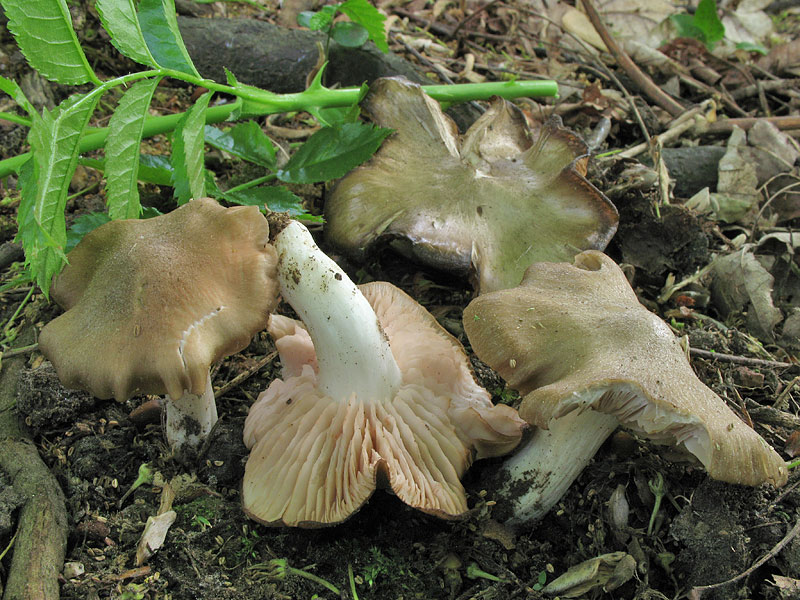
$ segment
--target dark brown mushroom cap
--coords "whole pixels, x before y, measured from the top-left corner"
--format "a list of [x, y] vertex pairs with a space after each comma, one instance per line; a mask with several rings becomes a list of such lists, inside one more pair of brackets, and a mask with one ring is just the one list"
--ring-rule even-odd
[[678, 341], [663, 321], [640, 304], [620, 268], [608, 256], [593, 250], [576, 255], [574, 263], [536, 263], [529, 268], [519, 287], [479, 296], [464, 311], [464, 326], [475, 353], [524, 395], [519, 414], [529, 422], [543, 428], [573, 410], [591, 409], [614, 415], [622, 425], [657, 442], [679, 445], [695, 455], [714, 479], [755, 486], [766, 481], [780, 486], [788, 480], [785, 463], [775, 451], [728, 408], [724, 401], [696, 377]]
[[569, 260], [582, 249], [603, 249], [615, 232], [619, 216], [611, 203], [585, 179], [587, 146], [555, 118], [536, 131], [530, 131], [520, 110], [503, 99], [495, 100], [488, 111], [459, 139], [454, 122], [417, 85], [395, 77], [376, 80], [362, 106], [376, 124], [397, 130], [368, 163], [354, 170], [340, 181], [325, 204], [326, 238], [347, 254], [360, 259], [377, 241], [394, 241], [400, 249], [425, 264], [459, 275], [475, 274], [480, 293], [516, 286], [531, 262]]
[[212, 199], [197, 199], [167, 214], [152, 219], [112, 221], [89, 233], [68, 256], [69, 264], [53, 283], [52, 296], [67, 312], [50, 322], [41, 332], [40, 349], [53, 364], [66, 387], [86, 389], [97, 397], [124, 400], [135, 393], [167, 394], [179, 399], [185, 391], [200, 395], [205, 389], [210, 364], [247, 346], [252, 336], [266, 325], [270, 311], [277, 305], [276, 252], [268, 243], [269, 227], [256, 207], [223, 208]]

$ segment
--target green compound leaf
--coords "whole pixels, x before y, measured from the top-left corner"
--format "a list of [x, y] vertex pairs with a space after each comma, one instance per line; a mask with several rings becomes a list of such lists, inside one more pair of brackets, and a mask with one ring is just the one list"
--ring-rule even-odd
[[157, 78], [137, 82], [123, 95], [109, 122], [109, 132], [105, 147], [106, 153], [105, 168], [108, 212], [111, 219], [123, 219], [138, 218], [141, 210], [137, 181], [139, 167], [140, 145], [146, 117], [153, 93], [159, 82]]
[[705, 39], [701, 40], [710, 48], [723, 39], [725, 35], [725, 28], [717, 13], [717, 6], [715, 0], [700, 0], [694, 16], [694, 25], [702, 31]]
[[174, 169], [173, 178], [175, 189], [175, 195], [178, 199], [178, 205], [183, 204], [194, 198], [205, 197], [204, 138], [205, 116], [206, 110], [213, 92], [206, 92], [198, 99], [193, 107], [181, 118], [173, 134], [173, 148], [171, 160]]
[[32, 184], [25, 185], [24, 202], [20, 203], [18, 219], [27, 263], [35, 280], [47, 296], [52, 278], [60, 269], [65, 260], [66, 230], [64, 214], [70, 182], [77, 164], [81, 136], [104, 89], [98, 88], [86, 94], [74, 95], [63, 102], [51, 112], [45, 109], [41, 116], [34, 116], [28, 139], [31, 146], [33, 159], [35, 191], [31, 192]]
[[111, 220], [107, 213], [102, 213], [95, 212], [79, 216], [67, 231], [67, 238], [65, 252], [70, 252], [83, 238], [88, 233]]
[[200, 77], [193, 64], [183, 41], [178, 27], [175, 9], [174, 0], [141, 0], [139, 4], [138, 19], [140, 28], [150, 52], [159, 66], [178, 71], [194, 76]]
[[72, 26], [71, 16], [65, 0], [3, 0], [2, 4], [8, 19], [8, 28], [13, 34], [20, 49], [30, 65], [46, 78], [62, 84], [75, 85], [91, 82], [101, 83], [89, 65]]
[[280, 180], [291, 183], [313, 183], [338, 178], [342, 176], [371, 157], [392, 130], [361, 123], [339, 123], [319, 130], [293, 155], [283, 168], [278, 171], [277, 175]]
[[32, 115], [37, 112], [33, 106], [28, 100], [17, 83], [4, 77], [0, 76], [0, 89], [7, 94], [22, 108], [30, 115]]
[[332, 5], [324, 6], [320, 11], [319, 11], [310, 15], [307, 22], [307, 26], [312, 30], [320, 30], [327, 29], [332, 23], [337, 7]]
[[110, 36], [113, 44], [123, 55], [141, 64], [153, 67], [158, 66], [147, 45], [138, 17], [134, 0], [97, 0], [96, 7], [103, 26]]
[[369, 32], [363, 26], [358, 23], [352, 22], [339, 22], [334, 25], [331, 32], [331, 36], [336, 42], [345, 47], [358, 48], [364, 45], [369, 39]]
[[274, 171], [276, 150], [273, 143], [256, 122], [251, 120], [236, 125], [227, 132], [212, 126], [205, 126], [205, 141], [211, 146], [243, 159], [265, 167]]
[[267, 206], [272, 212], [287, 212], [292, 216], [297, 216], [305, 213], [302, 203], [302, 199], [283, 186], [266, 186], [262, 187], [251, 188], [230, 193], [223, 193], [222, 197], [229, 202], [241, 205], [256, 206]]
[[366, 0], [347, 0], [337, 8], [354, 22], [359, 24], [365, 28], [369, 34], [369, 39], [383, 52], [388, 52], [389, 50], [384, 24], [386, 17], [382, 14]]

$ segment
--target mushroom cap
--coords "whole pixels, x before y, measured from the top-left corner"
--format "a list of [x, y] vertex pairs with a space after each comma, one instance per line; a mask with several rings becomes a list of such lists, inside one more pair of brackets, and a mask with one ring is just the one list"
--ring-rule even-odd
[[[372, 495], [379, 481], [386, 483], [402, 501], [429, 514], [452, 519], [467, 511], [466, 495], [459, 479], [474, 459], [505, 454], [517, 446], [525, 424], [510, 406], [492, 405], [489, 394], [475, 382], [462, 346], [421, 306], [393, 285], [381, 282], [358, 286], [372, 306], [387, 337], [404, 381], [392, 398], [360, 398], [332, 399], [319, 392], [312, 340], [299, 321], [273, 315], [269, 328], [281, 355], [285, 380], [275, 380], [253, 405], [245, 423], [244, 442], [251, 449], [243, 484], [243, 506], [248, 516], [265, 524], [310, 527], [337, 524], [352, 515]], [[342, 377], [357, 377], [352, 373], [343, 373]]]
[[464, 326], [475, 353], [524, 395], [519, 413], [527, 421], [545, 429], [554, 420], [574, 410], [590, 409], [614, 415], [622, 425], [656, 442], [682, 446], [699, 459], [713, 479], [754, 486], [766, 482], [781, 486], [788, 479], [785, 463], [768, 444], [729, 409], [723, 400], [697, 378], [675, 336], [664, 322], [640, 304], [619, 266], [599, 251], [586, 251], [576, 256], [574, 263], [539, 263], [531, 265], [519, 287], [480, 296], [472, 301], [464, 312]]
[[516, 286], [531, 262], [570, 260], [580, 249], [603, 249], [616, 231], [618, 216], [613, 204], [585, 179], [587, 152], [585, 143], [562, 126], [556, 116], [537, 131], [530, 130], [520, 109], [500, 98], [459, 138], [455, 125], [419, 86], [399, 78], [377, 79], [361, 105], [376, 124], [397, 130], [368, 163], [352, 171], [338, 183], [325, 204], [325, 233], [329, 242], [358, 260], [378, 241], [390, 241], [400, 250], [423, 263], [461, 276], [473, 275], [480, 293]]
[[121, 402], [135, 393], [167, 394], [178, 399], [185, 393], [203, 394], [211, 363], [245, 348], [254, 334], [266, 325], [270, 311], [277, 305], [276, 252], [268, 243], [269, 231], [267, 221], [254, 206], [225, 208], [210, 198], [194, 200], [167, 214], [149, 219], [112, 221], [89, 233], [68, 255], [69, 263], [53, 283], [52, 297], [67, 311], [46, 325], [40, 335], [40, 349], [53, 364], [65, 386], [84, 389], [101, 398], [114, 397]]

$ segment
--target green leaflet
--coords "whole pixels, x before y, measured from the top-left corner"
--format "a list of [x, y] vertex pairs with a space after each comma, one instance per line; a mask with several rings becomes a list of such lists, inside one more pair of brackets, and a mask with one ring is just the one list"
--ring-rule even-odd
[[147, 45], [138, 17], [134, 0], [98, 0], [95, 5], [104, 28], [108, 32], [115, 47], [124, 55], [138, 63], [153, 67], [158, 66]]
[[308, 140], [276, 174], [280, 180], [291, 183], [313, 183], [342, 177], [350, 170], [370, 158], [392, 130], [359, 123], [339, 123], [332, 126], [321, 129], [311, 136]]
[[384, 28], [385, 17], [373, 6], [366, 0], [348, 0], [340, 5], [338, 9], [353, 21], [363, 26], [369, 34], [369, 39], [373, 41], [378, 49], [387, 53], [389, 49]]
[[174, 0], [141, 0], [139, 4], [138, 21], [148, 48], [159, 66], [188, 74], [196, 77], [200, 77], [193, 64], [184, 44], [178, 27], [175, 9]]
[[223, 193], [222, 197], [229, 202], [241, 205], [267, 206], [272, 212], [287, 212], [292, 216], [297, 216], [305, 213], [302, 203], [302, 199], [297, 196], [286, 188], [282, 186], [266, 186], [246, 189], [237, 192]]
[[214, 147], [227, 152], [245, 160], [261, 165], [271, 170], [275, 169], [275, 147], [270, 139], [255, 121], [250, 120], [236, 125], [228, 131], [224, 131], [212, 126], [205, 126], [205, 142]]
[[111, 219], [139, 218], [141, 209], [137, 184], [141, 138], [149, 105], [154, 91], [159, 81], [158, 77], [135, 83], [122, 97], [117, 108], [109, 121], [109, 133], [105, 148], [106, 154], [105, 167], [108, 211]]
[[178, 199], [178, 204], [183, 204], [194, 198], [205, 197], [204, 138], [205, 114], [210, 99], [213, 92], [206, 92], [197, 100], [195, 104], [178, 123], [173, 136], [173, 148], [171, 160], [174, 169], [173, 178], [175, 189], [175, 195]]
[[46, 78], [59, 83], [75, 85], [91, 82], [101, 84], [89, 65], [72, 26], [71, 16], [65, 0], [3, 0], [2, 4], [8, 19], [8, 29], [13, 33], [19, 47], [31, 66]]
[[[28, 138], [31, 146], [35, 172], [34, 185], [26, 185], [28, 197], [20, 205], [18, 217], [20, 231], [27, 231], [22, 240], [31, 274], [47, 296], [52, 278], [60, 269], [65, 259], [66, 230], [64, 214], [68, 193], [69, 184], [74, 173], [78, 158], [81, 135], [86, 127], [98, 100], [105, 90], [98, 88], [86, 94], [74, 95], [64, 101], [51, 112], [45, 109], [41, 116], [34, 115]], [[35, 184], [35, 191], [31, 194], [31, 189]]]
[[35, 109], [25, 96], [21, 89], [17, 83], [4, 77], [0, 76], [0, 89], [7, 94], [22, 108], [30, 115], [36, 113]]

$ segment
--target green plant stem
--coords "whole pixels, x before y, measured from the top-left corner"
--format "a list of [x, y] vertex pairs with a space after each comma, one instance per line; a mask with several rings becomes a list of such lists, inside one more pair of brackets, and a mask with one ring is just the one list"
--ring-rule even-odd
[[257, 186], [263, 183], [269, 182], [277, 179], [277, 175], [273, 173], [260, 177], [231, 188], [222, 193], [227, 194], [238, 192], [249, 189]]
[[796, 460], [789, 462], [787, 462], [786, 467], [789, 470], [793, 469], [799, 466], [800, 466], [800, 459], [796, 459]]
[[7, 322], [3, 329], [3, 338], [0, 342], [0, 346], [13, 341], [16, 337], [16, 333], [11, 331], [14, 322], [20, 314], [21, 312], [32, 296], [36, 287], [32, 286], [25, 297], [19, 305], [14, 313]]
[[0, 112], [0, 120], [8, 121], [29, 127], [31, 126], [31, 122], [29, 118], [25, 117], [12, 113]]
[[348, 575], [350, 587], [351, 595], [353, 600], [359, 600], [356, 588], [353, 570], [352, 568], [352, 564], [348, 563]]
[[666, 492], [663, 476], [660, 472], [657, 472], [655, 478], [647, 483], [655, 498], [652, 513], [648, 525], [647, 534], [648, 536], [652, 534], [656, 517], [659, 511], [662, 500]]
[[466, 571], [466, 576], [471, 579], [483, 578], [490, 581], [494, 581], [499, 582], [504, 581], [503, 579], [480, 569], [476, 563], [470, 563]]
[[325, 580], [309, 572], [289, 566], [287, 566], [287, 570], [292, 574], [300, 576], [317, 583], [334, 593], [337, 597], [341, 597], [341, 592], [337, 587]]
[[[359, 101], [363, 92], [362, 88], [348, 88], [332, 89], [316, 86], [299, 93], [278, 94], [246, 86], [230, 86], [166, 69], [161, 69], [130, 74], [104, 83], [102, 87], [107, 89], [143, 78], [169, 76], [211, 90], [236, 96], [240, 99], [235, 102], [207, 108], [206, 123], [217, 123], [226, 120], [234, 111], [243, 107], [242, 99], [248, 101], [247, 114], [262, 115], [315, 108], [343, 107], [350, 106]], [[556, 96], [558, 88], [555, 81], [543, 80], [539, 81], [517, 81], [423, 86], [424, 90], [435, 100], [446, 103], [455, 103], [470, 100], [479, 100], [499, 96], [507, 99], [538, 96]], [[146, 118], [142, 136], [146, 138], [173, 130], [185, 113]], [[81, 139], [79, 153], [85, 153], [102, 148], [108, 135], [108, 128], [98, 128], [87, 134]], [[30, 158], [30, 153], [24, 153], [0, 162], [0, 179], [16, 171]], [[7, 118], [7, 113], [0, 113], [0, 119], [13, 120]]]

